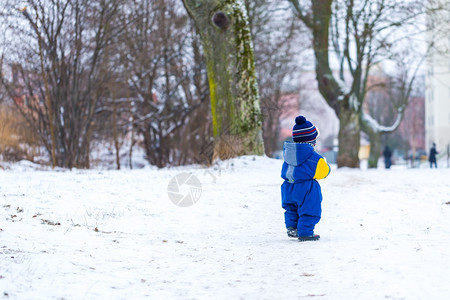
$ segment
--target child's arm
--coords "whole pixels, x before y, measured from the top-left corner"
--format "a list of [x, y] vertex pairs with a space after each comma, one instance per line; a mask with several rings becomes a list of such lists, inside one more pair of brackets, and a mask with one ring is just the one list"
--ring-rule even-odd
[[314, 179], [322, 179], [326, 177], [327, 177], [330, 172], [330, 168], [325, 159], [324, 158], [320, 158], [317, 164], [315, 174], [313, 178]]

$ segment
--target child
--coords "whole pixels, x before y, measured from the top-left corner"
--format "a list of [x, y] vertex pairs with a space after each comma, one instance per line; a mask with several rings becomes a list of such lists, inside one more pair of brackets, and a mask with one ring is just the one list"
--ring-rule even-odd
[[320, 236], [314, 234], [314, 228], [321, 218], [321, 205], [322, 197], [320, 185], [316, 180], [325, 178], [330, 173], [330, 168], [325, 159], [314, 151], [316, 140], [319, 134], [315, 126], [303, 116], [298, 116], [295, 120], [292, 135], [294, 142], [285, 141], [283, 150], [284, 160], [281, 176], [285, 180], [281, 187], [282, 199], [282, 206], [285, 210], [285, 221], [288, 237], [298, 237], [298, 241], [305, 241], [318, 240]]

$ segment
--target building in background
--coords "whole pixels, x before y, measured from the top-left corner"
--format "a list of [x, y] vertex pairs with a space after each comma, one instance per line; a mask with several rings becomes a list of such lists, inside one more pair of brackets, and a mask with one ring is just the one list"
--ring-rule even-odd
[[430, 16], [429, 22], [436, 26], [437, 29], [432, 31], [429, 35], [430, 40], [434, 42], [435, 47], [427, 61], [426, 87], [425, 98], [425, 126], [426, 138], [425, 140], [427, 152], [433, 143], [436, 143], [437, 149], [440, 153], [446, 153], [450, 143], [450, 37], [448, 33], [450, 30], [450, 16], [449, 11], [450, 5], [450, 1], [446, 0], [439, 1], [448, 8], [447, 9], [439, 11]]

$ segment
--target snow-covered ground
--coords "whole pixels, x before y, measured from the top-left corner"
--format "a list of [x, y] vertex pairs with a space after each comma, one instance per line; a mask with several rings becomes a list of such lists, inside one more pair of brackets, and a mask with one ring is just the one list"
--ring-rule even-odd
[[[107, 171], [91, 170], [55, 171], [41, 170], [32, 164], [20, 163], [0, 172], [0, 297], [7, 299], [136, 299], [148, 297], [152, 299], [450, 299], [450, 169], [407, 169], [403, 167], [373, 170], [334, 169], [328, 178], [321, 181], [324, 198], [322, 219], [315, 230], [322, 236], [319, 242], [299, 242], [286, 236], [280, 199], [280, 160], [247, 156], [221, 163], [208, 169], [189, 167], [158, 170], [148, 167], [139, 170]], [[178, 207], [169, 200], [168, 185], [173, 177], [183, 172], [191, 172], [202, 184], [200, 199], [192, 207]], [[189, 189], [181, 189], [179, 193], [188, 193]]]

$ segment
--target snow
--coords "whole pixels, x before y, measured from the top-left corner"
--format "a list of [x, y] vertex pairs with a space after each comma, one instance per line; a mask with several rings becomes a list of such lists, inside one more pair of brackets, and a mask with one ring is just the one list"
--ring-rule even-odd
[[[341, 94], [346, 95], [351, 93], [351, 91], [349, 87], [347, 87], [346, 83], [342, 80], [339, 78], [335, 78], [335, 80], [339, 86], [341, 93]], [[337, 100], [343, 100], [343, 98], [339, 99]]]
[[[408, 168], [396, 165], [392, 170], [381, 169], [373, 170], [333, 169], [329, 177], [320, 181], [324, 198], [322, 219], [316, 228], [321, 241], [301, 243], [286, 236], [280, 197], [280, 171], [282, 161], [261, 157], [245, 156], [217, 164], [207, 169], [197, 166], [163, 169], [148, 167], [137, 170], [46, 170], [34, 164], [22, 162], [0, 172], [0, 292], [5, 299], [102, 299], [106, 298], [123, 299], [239, 299], [448, 299], [450, 292], [448, 281], [450, 277], [450, 169]], [[169, 200], [167, 188], [170, 179], [183, 172], [193, 173], [203, 185], [200, 200], [191, 207], [178, 207]]]
[[397, 111], [397, 114], [395, 122], [390, 126], [385, 126], [381, 125], [372, 117], [368, 114], [363, 112], [362, 115], [363, 120], [364, 120], [367, 125], [367, 126], [371, 127], [374, 132], [382, 132], [387, 133], [395, 131], [396, 127], [397, 129], [403, 117], [403, 112], [404, 114], [403, 108], [399, 108]]

